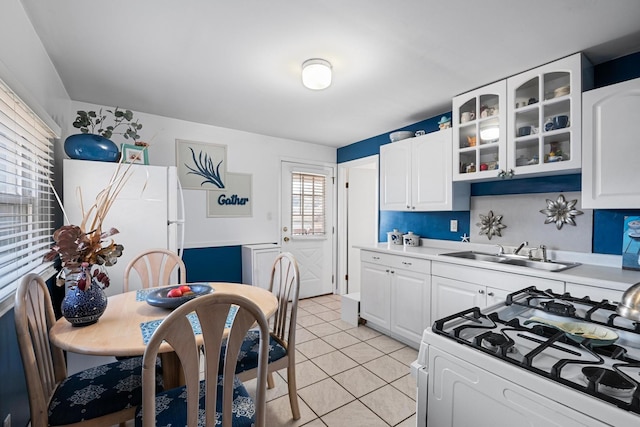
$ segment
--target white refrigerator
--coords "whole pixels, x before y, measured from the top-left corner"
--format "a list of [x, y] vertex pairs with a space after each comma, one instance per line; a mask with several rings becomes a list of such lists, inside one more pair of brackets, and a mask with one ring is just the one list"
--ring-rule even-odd
[[[155, 248], [162, 248], [171, 250], [182, 255], [184, 228], [184, 211], [182, 195], [178, 180], [176, 167], [140, 165], [134, 164], [131, 168], [131, 176], [113, 204], [103, 223], [103, 231], [113, 226], [120, 232], [112, 237], [115, 242], [124, 246], [123, 253], [115, 265], [107, 268], [107, 272], [110, 278], [110, 286], [106, 290], [107, 295], [121, 294], [124, 269], [133, 257], [145, 250]], [[118, 165], [117, 163], [64, 159], [63, 164], [63, 204], [70, 224], [80, 225], [82, 217], [81, 199], [86, 211], [95, 201], [97, 194], [106, 187]], [[137, 287], [134, 281], [131, 286]], [[123, 164], [122, 169], [129, 165]]]

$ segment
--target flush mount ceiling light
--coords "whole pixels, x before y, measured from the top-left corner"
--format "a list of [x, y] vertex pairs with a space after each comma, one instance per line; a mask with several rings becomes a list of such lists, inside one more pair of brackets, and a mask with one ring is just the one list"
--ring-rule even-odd
[[321, 90], [330, 86], [332, 78], [332, 68], [330, 63], [324, 59], [307, 59], [302, 65], [302, 81], [304, 86], [313, 90]]

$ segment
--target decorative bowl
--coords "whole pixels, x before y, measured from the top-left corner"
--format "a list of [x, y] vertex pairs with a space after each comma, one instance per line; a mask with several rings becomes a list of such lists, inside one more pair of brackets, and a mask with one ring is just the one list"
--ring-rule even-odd
[[415, 136], [413, 131], [397, 131], [389, 134], [391, 142], [396, 142], [405, 139], [410, 138]]
[[192, 299], [212, 292], [215, 290], [210, 286], [205, 284], [193, 283], [189, 283], [188, 285], [194, 293], [189, 295], [180, 297], [168, 297], [167, 295], [170, 290], [178, 288], [184, 285], [179, 285], [163, 287], [149, 293], [146, 298], [146, 302], [150, 305], [163, 308], [174, 309]]

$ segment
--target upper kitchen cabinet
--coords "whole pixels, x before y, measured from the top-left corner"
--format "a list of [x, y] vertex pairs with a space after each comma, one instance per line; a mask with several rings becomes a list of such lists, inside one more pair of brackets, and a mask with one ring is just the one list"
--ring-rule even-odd
[[508, 123], [506, 177], [535, 175], [545, 175], [577, 172], [581, 169], [582, 107], [582, 91], [592, 87], [592, 66], [582, 54], [576, 54], [517, 75], [507, 79]]
[[409, 211], [432, 211], [469, 210], [469, 183], [452, 183], [451, 157], [452, 137], [451, 129], [446, 129], [420, 136], [380, 146], [380, 166], [381, 170], [380, 199], [380, 210]]
[[496, 178], [506, 163], [506, 93], [507, 85], [505, 79], [453, 98], [453, 180], [458, 181], [467, 181]]
[[622, 209], [640, 209], [640, 187], [637, 174], [640, 157], [640, 145], [638, 141], [640, 110], [640, 79], [636, 79], [586, 92], [583, 95], [583, 117], [582, 206], [583, 208]]

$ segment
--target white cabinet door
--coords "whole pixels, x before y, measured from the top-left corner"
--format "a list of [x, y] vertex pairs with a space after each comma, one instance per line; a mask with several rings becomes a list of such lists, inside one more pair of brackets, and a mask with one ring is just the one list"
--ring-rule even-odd
[[455, 313], [474, 307], [484, 308], [486, 305], [486, 287], [484, 286], [437, 276], [432, 276], [432, 319], [438, 320]]
[[505, 301], [507, 296], [511, 292], [506, 290], [498, 288], [487, 287], [486, 292], [486, 306], [488, 307]]
[[452, 129], [447, 129], [431, 133], [415, 138], [412, 143], [411, 194], [411, 208], [420, 211], [468, 210], [470, 198], [470, 185], [466, 183], [452, 183]]
[[567, 282], [566, 285], [566, 291], [575, 297], [581, 297], [588, 296], [593, 301], [607, 300], [613, 304], [619, 303], [622, 298], [623, 291], [616, 290], [598, 287], [594, 287], [575, 283]]
[[403, 211], [410, 210], [411, 198], [411, 138], [393, 143], [384, 145], [380, 147], [380, 210], [392, 210]]
[[[564, 173], [580, 171], [581, 166], [582, 122], [581, 105], [583, 88], [592, 88], [588, 61], [579, 53], [521, 73], [507, 79], [508, 101], [508, 117], [507, 166], [508, 177], [512, 173], [519, 176], [538, 174]], [[554, 124], [553, 118], [558, 118]]]
[[429, 302], [425, 295], [430, 295], [430, 277], [428, 274], [398, 269], [394, 269], [391, 275], [391, 332], [401, 336], [415, 343], [418, 347], [424, 330], [429, 324], [430, 318], [430, 314]]
[[361, 285], [360, 314], [362, 318], [388, 330], [390, 329], [390, 269], [386, 266], [363, 262], [361, 265]]
[[454, 181], [464, 181], [497, 178], [500, 171], [505, 169], [506, 157], [506, 133], [507, 129], [506, 118], [506, 80], [502, 80], [453, 98], [453, 139], [452, 146], [453, 150], [452, 163]]
[[640, 207], [640, 185], [638, 185], [638, 165], [640, 161], [640, 144], [638, 140], [640, 101], [640, 78], [583, 93], [583, 136], [582, 189], [582, 208], [621, 209]]

